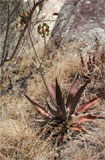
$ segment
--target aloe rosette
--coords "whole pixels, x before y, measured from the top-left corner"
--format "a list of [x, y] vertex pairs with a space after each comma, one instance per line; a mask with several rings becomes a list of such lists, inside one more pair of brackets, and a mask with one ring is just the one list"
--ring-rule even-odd
[[63, 98], [62, 93], [59, 85], [57, 79], [56, 80], [56, 90], [55, 92], [53, 88], [47, 81], [46, 83], [50, 96], [50, 100], [52, 101], [47, 101], [48, 106], [47, 104], [48, 111], [46, 111], [44, 107], [43, 107], [38, 103], [34, 101], [25, 94], [26, 98], [34, 105], [36, 110], [42, 115], [43, 119], [35, 119], [36, 122], [39, 122], [45, 124], [48, 122], [55, 121], [53, 122], [59, 123], [66, 122], [70, 122], [70, 127], [68, 127], [72, 130], [76, 130], [80, 131], [82, 127], [81, 125], [84, 121], [85, 122], [97, 119], [105, 119], [105, 117], [100, 115], [94, 115], [86, 113], [89, 108], [93, 105], [94, 105], [97, 100], [102, 98], [103, 96], [104, 95], [97, 96], [89, 101], [84, 103], [77, 107], [77, 103], [79, 102], [81, 96], [87, 85], [90, 81], [89, 79], [78, 89], [77, 89], [79, 81], [79, 74], [77, 74], [74, 80], [68, 93], [68, 94], [66, 102], [64, 100], [64, 96]]

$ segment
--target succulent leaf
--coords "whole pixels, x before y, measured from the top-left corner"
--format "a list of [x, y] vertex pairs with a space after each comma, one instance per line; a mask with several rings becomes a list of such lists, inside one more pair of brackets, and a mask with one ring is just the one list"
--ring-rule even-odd
[[[44, 115], [44, 119], [35, 119], [35, 121], [41, 123], [39, 124], [45, 125], [49, 122], [53, 122], [49, 124], [52, 125], [53, 123], [56, 127], [57, 126], [61, 123], [63, 124], [64, 125], [69, 124], [69, 126], [70, 130], [77, 131], [85, 130], [82, 127], [81, 123], [86, 122], [97, 119], [105, 119], [105, 117], [100, 115], [83, 114], [85, 112], [99, 99], [101, 99], [103, 95], [105, 95], [105, 93], [90, 100], [89, 101], [82, 104], [77, 108], [76, 108], [78, 101], [79, 101], [82, 94], [85, 89], [85, 88], [90, 81], [90, 79], [89, 79], [78, 89], [77, 90], [79, 79], [79, 74], [77, 74], [73, 82], [68, 94], [66, 104], [64, 103], [64, 99], [59, 85], [57, 79], [56, 80], [56, 93], [50, 84], [46, 81], [46, 85], [47, 85], [46, 89], [48, 89], [49, 95], [51, 102], [47, 101], [48, 107], [49, 112], [48, 112], [39, 104], [35, 102], [25, 94], [24, 94], [27, 99], [34, 105], [36, 110], [40, 112], [43, 117]], [[61, 136], [58, 138], [60, 139], [59, 142], [61, 142], [63, 137]], [[67, 124], [67, 121], [70, 121], [70, 125], [68, 122]], [[83, 115], [77, 116], [80, 114], [82, 114]], [[65, 124], [61, 122], [66, 122]], [[89, 61], [90, 61], [91, 64], [91, 58]]]
[[55, 100], [56, 100], [56, 94], [53, 88], [46, 79], [46, 84], [50, 93], [51, 97]]
[[90, 107], [99, 99], [101, 99], [103, 95], [99, 95], [101, 96], [98, 96], [94, 98], [93, 98], [87, 102], [84, 103], [77, 108], [76, 107], [75, 114], [79, 113], [83, 113]]
[[63, 117], [67, 116], [66, 115], [66, 110], [64, 102], [64, 98], [62, 97], [62, 93], [59, 85], [57, 81], [57, 78], [56, 81], [56, 98], [57, 104], [57, 108], [59, 112], [62, 116]]
[[35, 102], [31, 99], [25, 94], [24, 93], [25, 96], [31, 103], [32, 104], [34, 105], [36, 110], [40, 112], [43, 116], [47, 117], [51, 117], [51, 115], [46, 112], [46, 111], [42, 106]]
[[76, 122], [74, 125], [73, 123], [71, 127], [70, 125], [70, 130], [75, 131], [81, 131], [81, 125], [77, 124]]
[[71, 116], [74, 112], [77, 104], [81, 96], [81, 95], [85, 89], [86, 85], [91, 81], [89, 80], [87, 80], [84, 85], [82, 85], [76, 94], [72, 99], [72, 101], [70, 105], [70, 114]]
[[86, 115], [82, 115], [78, 117], [75, 121], [75, 123], [78, 123], [79, 124], [83, 122], [86, 122], [97, 119], [105, 119], [105, 117], [103, 116], [101, 116], [88, 114]]
[[74, 97], [77, 92], [78, 81], [79, 75], [80, 74], [77, 74], [74, 80], [74, 82], [73, 82], [68, 95], [66, 104], [67, 108], [72, 102]]
[[56, 94], [53, 88], [46, 79], [46, 84], [49, 91], [50, 95], [52, 99], [52, 102], [55, 108], [56, 108], [57, 104], [56, 106]]
[[48, 108], [50, 112], [53, 116], [54, 117], [60, 117], [59, 112], [56, 110], [54, 108], [50, 102], [48, 101], [47, 100]]

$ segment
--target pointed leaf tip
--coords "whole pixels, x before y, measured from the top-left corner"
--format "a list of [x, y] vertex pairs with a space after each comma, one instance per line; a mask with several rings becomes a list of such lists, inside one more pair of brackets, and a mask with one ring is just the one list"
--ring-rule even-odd
[[67, 103], [71, 105], [69, 105], [70, 115], [72, 115], [75, 111], [76, 106], [79, 101], [82, 94], [85, 89], [85, 88], [90, 81], [90, 79], [88, 79], [85, 83], [85, 84], [80, 87], [80, 88], [74, 96], [73, 95], [69, 95], [69, 103]]
[[60, 114], [61, 112], [62, 117], [65, 117], [66, 113], [65, 105], [64, 102], [64, 98], [62, 97], [62, 93], [59, 85], [57, 79], [56, 80], [56, 98], [57, 104], [57, 108], [59, 112]]
[[57, 106], [60, 106], [64, 105], [64, 102], [62, 97], [62, 93], [59, 85], [57, 79], [56, 80], [56, 96]]
[[46, 79], [46, 84], [50, 93], [51, 97], [55, 100], [56, 98], [56, 94], [53, 88]]
[[82, 115], [78, 117], [75, 121], [75, 123], [78, 123], [79, 124], [83, 122], [86, 122], [97, 119], [105, 119], [105, 117], [100, 115], [101, 116], [88, 114], [86, 115]]
[[78, 84], [79, 75], [78, 73], [75, 77], [75, 78], [70, 89], [67, 99], [66, 105], [67, 107], [71, 104], [69, 103], [72, 103], [74, 97], [77, 92], [77, 88]]
[[73, 82], [71, 88], [69, 92], [70, 94], [75, 95], [77, 91], [77, 88], [79, 80], [79, 75], [78, 73], [75, 77], [74, 81]]
[[89, 100], [89, 101], [82, 104], [75, 110], [75, 114], [79, 113], [83, 113], [90, 107], [94, 104], [96, 104], [94, 103], [98, 101], [97, 100], [102, 98], [103, 95], [99, 95], [101, 96], [98, 96]]
[[25, 97], [27, 98], [30, 103], [34, 105], [36, 110], [40, 112], [43, 116], [47, 117], [51, 117], [51, 115], [49, 115], [43, 107], [39, 104], [35, 102], [24, 93]]
[[49, 94], [51, 102], [53, 105], [56, 110], [56, 105], [57, 107], [56, 102], [56, 94], [53, 88], [46, 79], [46, 85], [48, 89]]
[[58, 113], [57, 109], [54, 108], [51, 103], [47, 100], [48, 108], [52, 116], [57, 117], [59, 117], [59, 111]]

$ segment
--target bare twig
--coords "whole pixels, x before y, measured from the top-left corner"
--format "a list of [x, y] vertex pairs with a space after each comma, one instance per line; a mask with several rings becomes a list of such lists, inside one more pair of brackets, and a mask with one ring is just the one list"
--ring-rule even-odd
[[8, 51], [7, 51], [3, 60], [1, 61], [0, 68], [3, 66], [6, 61], [6, 59], [8, 55]]
[[22, 0], [19, 0], [13, 10], [11, 11], [10, 15], [11, 17], [14, 11], [15, 11], [21, 1]]
[[36, 8], [36, 7], [40, 5], [44, 0], [40, 0], [39, 2], [35, 3], [34, 4], [34, 5], [31, 11], [30, 10], [30, 14], [28, 18], [22, 33], [21, 34], [16, 45], [14, 50], [10, 57], [5, 59], [5, 62], [2, 62], [0, 65], [0, 67], [6, 62], [10, 61], [15, 55], [17, 50], [24, 35], [28, 27], [29, 23]]
[[29, 23], [30, 19], [31, 20], [33, 13], [37, 6], [40, 6], [38, 5], [44, 1], [45, 0], [42, 0], [38, 2], [34, 4], [34, 5], [31, 11], [28, 19], [23, 31], [20, 37], [14, 50], [10, 58], [6, 59], [6, 61], [10, 61], [14, 56], [15, 55], [21, 41], [23, 36], [24, 36], [24, 34], [28, 27]]
[[[21, 0], [19, 0], [16, 5], [13, 9], [9, 15], [9, 19], [10, 18], [18, 6]], [[3, 30], [1, 32], [2, 34], [7, 27], [7, 24], [3, 27]], [[4, 25], [4, 24], [3, 23], [3, 25]]]
[[7, 25], [6, 34], [4, 42], [3, 51], [1, 59], [4, 60], [2, 59], [6, 59], [7, 55], [8, 54], [5, 55], [6, 46], [7, 42], [9, 29], [10, 23], [10, 14], [9, 16], [10, 8], [10, 0], [9, 0], [8, 5], [8, 12], [7, 21]]
[[[7, 44], [8, 35], [10, 23], [10, 0], [9, 0], [8, 5], [8, 10], [7, 21], [7, 25], [5, 38], [3, 48], [2, 54], [0, 58], [1, 65], [0, 63], [0, 65], [3, 66], [3, 64], [4, 64], [6, 59], [8, 55], [8, 51], [6, 51], [7, 46], [6, 48]], [[1, 84], [3, 79], [2, 75], [3, 71], [1, 67], [0, 70], [0, 82]]]
[[34, 51], [36, 57], [39, 64], [41, 64], [40, 59], [34, 46], [34, 44], [32, 40], [31, 34], [29, 30], [29, 27], [28, 29], [28, 33], [32, 47]]
[[67, 19], [69, 18], [59, 18], [57, 19], [49, 19], [39, 20], [35, 20], [35, 22], [51, 22], [62, 21]]

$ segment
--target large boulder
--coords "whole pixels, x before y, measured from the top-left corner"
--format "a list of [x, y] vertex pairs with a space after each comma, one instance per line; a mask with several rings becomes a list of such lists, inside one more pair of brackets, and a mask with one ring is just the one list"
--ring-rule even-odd
[[55, 25], [51, 34], [51, 36], [49, 46], [53, 46], [58, 49], [61, 45], [69, 44], [72, 42], [77, 42], [81, 44], [86, 44], [85, 51], [89, 50], [91, 46], [92, 47], [95, 43], [97, 39], [98, 41], [98, 43], [102, 45], [105, 43], [105, 4], [103, 0], [65, 0], [63, 7], [62, 7]]

